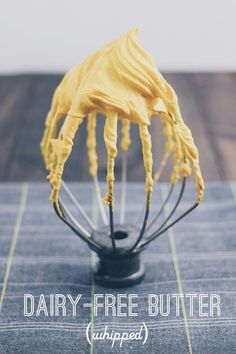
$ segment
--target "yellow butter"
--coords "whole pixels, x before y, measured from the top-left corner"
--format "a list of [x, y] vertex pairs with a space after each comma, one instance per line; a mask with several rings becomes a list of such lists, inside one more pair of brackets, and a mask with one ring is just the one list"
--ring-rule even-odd
[[[150, 55], [142, 49], [136, 39], [137, 30], [133, 29], [126, 34], [101, 48], [88, 58], [70, 70], [65, 75], [54, 94], [51, 107], [47, 117], [45, 131], [41, 143], [41, 149], [46, 167], [49, 171], [49, 178], [52, 188], [51, 200], [57, 203], [64, 166], [71, 152], [75, 135], [84, 118], [88, 118], [87, 129], [88, 134], [87, 142], [89, 161], [90, 166], [89, 171], [92, 176], [97, 176], [98, 164], [96, 149], [96, 114], [99, 113], [105, 116], [104, 139], [107, 151], [107, 183], [108, 191], [104, 199], [104, 203], [113, 203], [114, 179], [114, 166], [117, 153], [117, 121], [121, 118], [122, 128], [121, 149], [127, 151], [131, 142], [130, 137], [130, 123], [138, 124], [142, 145], [144, 165], [146, 173], [146, 191], [150, 199], [153, 188], [152, 168], [153, 164], [151, 135], [148, 128], [152, 117], [159, 114], [162, 123], [166, 140], [165, 151], [165, 156], [173, 152], [174, 161], [171, 182], [176, 183], [181, 172], [184, 176], [192, 171], [181, 168], [181, 163], [187, 159], [194, 169], [198, 196], [196, 201], [200, 202], [203, 196], [204, 184], [199, 165], [199, 155], [190, 131], [183, 121], [175, 92], [160, 73]], [[63, 117], [66, 117], [58, 135], [57, 127]]]

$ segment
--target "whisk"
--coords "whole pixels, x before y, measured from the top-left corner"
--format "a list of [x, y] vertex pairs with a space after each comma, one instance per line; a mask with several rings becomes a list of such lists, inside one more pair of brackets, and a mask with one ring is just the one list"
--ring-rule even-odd
[[[127, 202], [126, 194], [127, 184], [127, 152], [122, 151], [121, 177], [120, 196], [119, 222], [114, 224], [114, 211], [111, 202], [108, 207], [109, 213], [109, 217], [107, 217], [106, 207], [102, 201], [101, 188], [97, 176], [93, 178], [94, 189], [96, 194], [96, 200], [100, 216], [101, 224], [95, 225], [67, 184], [62, 180], [62, 189], [79, 212], [81, 217], [87, 225], [86, 229], [72, 214], [60, 197], [58, 204], [54, 203], [53, 206], [59, 218], [67, 225], [71, 228], [74, 233], [87, 243], [90, 248], [97, 254], [97, 261], [94, 266], [94, 270], [95, 280], [100, 284], [111, 287], [121, 287], [134, 285], [142, 280], [145, 271], [143, 263], [141, 261], [140, 253], [145, 249], [148, 244], [156, 239], [198, 206], [198, 202], [196, 202], [189, 208], [176, 218], [173, 218], [184, 194], [186, 183], [186, 177], [182, 177], [181, 187], [174, 204], [167, 216], [164, 211], [166, 205], [173, 194], [176, 184], [170, 183], [169, 191], [153, 217], [149, 220], [150, 203], [148, 202], [140, 208], [138, 215], [134, 218], [133, 223], [126, 223], [125, 219]], [[153, 188], [155, 193], [157, 188]], [[159, 170], [159, 177], [161, 171]], [[141, 222], [141, 226], [138, 226]]]
[[[173, 207], [162, 223], [158, 225], [159, 220], [163, 214], [165, 206], [168, 202], [173, 192], [175, 185], [171, 184], [169, 191], [165, 199], [153, 218], [148, 223], [150, 206], [148, 204], [140, 211], [144, 211], [144, 215], [141, 227], [137, 226], [137, 222], [143, 213], [139, 212], [133, 224], [125, 224], [126, 186], [126, 154], [123, 155], [122, 171], [120, 216], [120, 222], [115, 224], [113, 221], [114, 217], [112, 208], [109, 204], [109, 221], [106, 215], [105, 207], [102, 203], [101, 191], [97, 178], [94, 178], [94, 187], [96, 191], [98, 205], [103, 225], [96, 227], [66, 183], [62, 180], [62, 188], [87, 224], [89, 232], [74, 217], [64, 203], [59, 199], [60, 212], [54, 202], [54, 208], [59, 218], [67, 225], [71, 228], [74, 233], [87, 243], [90, 248], [98, 255], [98, 261], [95, 266], [94, 270], [95, 274], [95, 280], [99, 283], [106, 286], [115, 287], [131, 286], [141, 281], [144, 275], [144, 267], [140, 258], [140, 252], [144, 250], [147, 245], [167, 231], [171, 227], [199, 205], [195, 203], [177, 218], [168, 223], [173, 216], [183, 196], [187, 178], [183, 176], [181, 190]], [[149, 230], [157, 223], [156, 230], [150, 234]]]
[[[54, 93], [51, 108], [46, 120], [46, 127], [41, 144], [41, 148], [46, 167], [50, 172], [48, 177], [52, 186], [51, 200], [58, 217], [74, 231], [98, 256], [95, 278], [97, 282], [111, 287], [130, 286], [140, 281], [144, 275], [144, 267], [140, 259], [140, 254], [149, 243], [153, 241], [197, 207], [203, 197], [204, 185], [199, 165], [199, 156], [190, 131], [183, 121], [175, 92], [157, 69], [153, 60], [140, 46], [135, 38], [137, 30], [131, 30], [123, 36], [100, 49], [82, 63], [73, 68], [66, 74]], [[70, 189], [62, 179], [64, 166], [71, 153], [74, 137], [84, 119], [87, 119], [87, 144], [90, 167], [89, 171], [92, 176], [97, 199], [98, 207], [103, 225], [96, 227]], [[144, 166], [146, 174], [146, 202], [135, 220], [131, 224], [125, 223], [126, 206], [127, 155], [131, 141], [130, 136], [131, 123], [138, 126], [142, 147]], [[105, 116], [104, 137], [107, 153], [107, 194], [102, 197], [98, 173], [98, 161], [96, 149], [96, 123], [100, 116], [98, 112]], [[153, 186], [157, 183], [170, 155], [174, 161], [170, 180], [170, 189], [163, 203], [152, 219], [148, 220], [152, 196], [157, 189]], [[164, 155], [157, 172], [153, 175], [152, 140], [148, 125], [158, 116], [162, 125], [165, 142]], [[120, 212], [119, 223], [114, 223], [115, 202], [114, 197], [115, 178], [114, 167], [117, 154], [117, 127], [119, 119], [122, 125], [121, 132], [122, 168], [121, 173]], [[191, 175], [191, 166], [193, 167], [196, 183], [197, 195], [196, 202], [180, 216], [173, 218], [183, 196], [187, 177]], [[74, 217], [59, 196], [61, 186], [72, 201], [89, 228], [89, 231]], [[173, 207], [160, 224], [159, 221], [177, 183], [182, 177], [182, 182], [179, 194]], [[66, 117], [57, 139], [57, 128], [64, 115]], [[108, 217], [105, 209], [108, 208]], [[138, 226], [141, 219], [141, 227]]]

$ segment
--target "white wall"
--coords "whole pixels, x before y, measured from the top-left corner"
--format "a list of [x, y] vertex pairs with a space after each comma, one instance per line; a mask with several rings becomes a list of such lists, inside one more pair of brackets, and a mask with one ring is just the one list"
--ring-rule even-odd
[[140, 40], [145, 49], [151, 53], [160, 69], [172, 71], [176, 70], [185, 71], [195, 70], [210, 71], [219, 70], [228, 71], [236, 69], [235, 23], [236, 13], [236, 0], [131, 0], [34, 0], [0, 0], [0, 73], [19, 72], [51, 72], [64, 71], [73, 65], [79, 62], [104, 43], [121, 35], [132, 27], [140, 27]]

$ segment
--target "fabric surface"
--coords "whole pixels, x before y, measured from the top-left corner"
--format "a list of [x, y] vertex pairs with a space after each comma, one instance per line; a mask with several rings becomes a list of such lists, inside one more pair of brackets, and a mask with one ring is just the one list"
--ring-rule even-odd
[[[72, 231], [57, 218], [48, 200], [50, 191], [48, 185], [43, 183], [22, 184], [18, 183], [1, 183], [0, 188], [0, 291], [1, 295], [0, 310], [0, 354], [9, 353], [130, 353], [193, 353], [235, 353], [236, 297], [236, 241], [235, 237], [236, 221], [236, 183], [208, 183], [205, 198], [202, 205], [154, 242], [143, 252], [142, 256], [146, 269], [145, 279], [138, 285], [124, 289], [108, 289], [94, 283], [91, 267], [95, 258], [85, 243], [75, 236]], [[42, 314], [38, 316], [25, 317], [23, 311], [24, 294], [33, 294], [37, 300], [40, 294], [45, 294], [48, 303], [50, 294], [70, 294], [75, 297], [78, 293], [82, 294], [83, 301], [91, 302], [93, 294], [139, 294], [139, 317], [116, 317], [100, 315], [96, 317], [90, 308], [79, 308], [79, 315], [73, 317], [69, 306], [66, 316], [46, 317]], [[151, 317], [146, 313], [148, 294], [172, 294], [181, 292], [188, 293], [219, 294], [221, 299], [221, 317], [198, 317], [198, 307], [194, 308], [194, 316], [188, 314], [186, 300], [180, 307], [180, 316], [176, 317], [172, 311], [168, 317], [159, 316]], [[95, 329], [103, 328], [106, 323], [112, 330], [125, 330], [138, 329], [144, 321], [147, 326], [149, 335], [146, 344], [142, 345], [139, 341], [126, 341], [121, 348], [116, 343], [112, 349], [110, 341], [94, 341], [91, 347], [86, 339], [86, 327], [90, 321]], [[101, 222], [92, 185], [88, 183], [71, 183], [70, 187], [94, 222]], [[132, 222], [143, 204], [144, 198], [143, 184], [129, 184], [127, 194], [127, 202], [126, 222]], [[195, 198], [194, 186], [190, 185], [186, 190], [184, 197], [176, 215], [178, 215], [194, 202]], [[162, 184], [155, 193], [151, 214], [158, 210], [160, 203], [168, 189], [167, 184]], [[164, 213], [170, 210], [178, 193], [177, 187]], [[67, 199], [67, 203], [76, 216], [76, 212]], [[119, 197], [116, 204], [119, 210]]]

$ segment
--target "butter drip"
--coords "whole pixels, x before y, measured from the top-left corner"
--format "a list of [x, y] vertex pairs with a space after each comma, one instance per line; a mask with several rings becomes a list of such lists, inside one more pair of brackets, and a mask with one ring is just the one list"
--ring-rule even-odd
[[114, 203], [113, 196], [114, 182], [115, 178], [114, 174], [115, 158], [117, 155], [117, 125], [118, 117], [117, 113], [109, 113], [106, 119], [104, 131], [104, 139], [107, 150], [108, 159], [107, 164], [107, 181], [108, 191], [103, 199], [104, 203], [107, 204]]
[[90, 164], [89, 171], [90, 175], [94, 177], [95, 176], [97, 175], [98, 165], [98, 159], [96, 149], [96, 114], [95, 112], [88, 114], [87, 129], [87, 145], [89, 161], [89, 166]]
[[121, 131], [122, 135], [121, 140], [121, 149], [125, 152], [127, 152], [131, 143], [130, 132], [130, 121], [127, 119], [123, 119], [122, 122], [122, 127]]
[[[171, 177], [171, 183], [176, 183], [182, 173], [184, 177], [191, 175], [191, 164], [195, 174], [197, 194], [197, 203], [203, 199], [204, 184], [199, 165], [199, 155], [190, 131], [183, 121], [179, 107], [177, 97], [173, 89], [166, 81], [158, 70], [151, 56], [143, 50], [136, 40], [137, 29], [133, 29], [120, 38], [102, 47], [88, 58], [67, 72], [55, 91], [50, 110], [46, 119], [45, 130], [41, 143], [41, 149], [46, 167], [49, 171], [48, 178], [52, 186], [51, 201], [57, 203], [64, 166], [72, 150], [74, 137], [81, 123], [87, 116], [87, 143], [89, 162], [89, 171], [92, 176], [97, 176], [98, 162], [96, 148], [96, 116], [98, 112], [105, 116], [104, 139], [107, 151], [107, 186], [108, 190], [103, 200], [107, 203], [114, 203], [114, 167], [117, 154], [117, 123], [120, 118], [122, 125], [121, 150], [128, 151], [130, 144], [130, 123], [138, 124], [142, 146], [144, 163], [146, 174], [146, 192], [150, 201], [153, 188], [153, 175], [152, 170], [153, 162], [151, 137], [148, 127], [153, 116], [159, 115], [163, 128], [163, 132], [166, 139], [164, 156], [161, 164], [164, 166], [169, 155], [173, 152], [173, 169]], [[57, 128], [61, 119], [66, 116], [65, 120], [57, 138]], [[158, 171], [154, 176], [157, 181], [159, 177]]]

